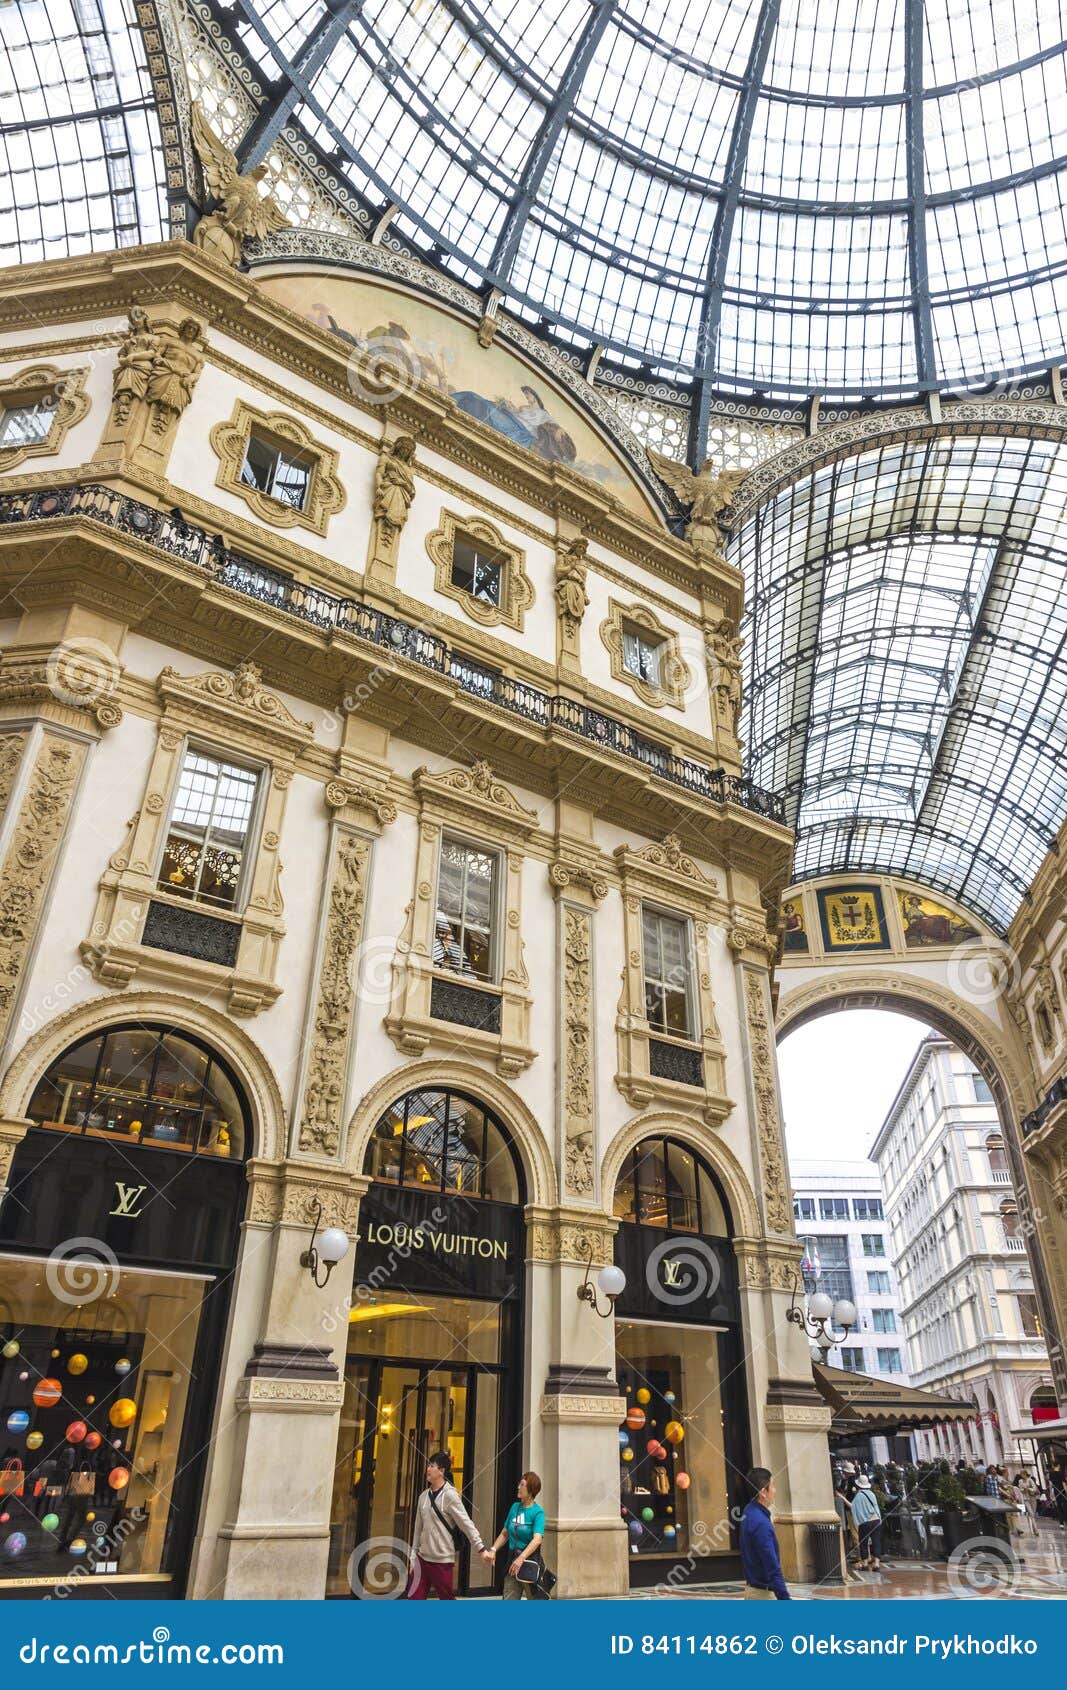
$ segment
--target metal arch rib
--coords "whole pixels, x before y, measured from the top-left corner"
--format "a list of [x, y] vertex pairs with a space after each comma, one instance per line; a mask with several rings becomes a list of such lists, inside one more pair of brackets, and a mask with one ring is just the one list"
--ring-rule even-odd
[[533, 143], [515, 193], [511, 200], [489, 264], [489, 279], [498, 286], [505, 287], [516, 258], [524, 229], [561, 134], [598, 47], [616, 7], [616, 0], [595, 1]]
[[[326, 11], [305, 39], [291, 62], [283, 61], [283, 74], [262, 105], [236, 151], [238, 167], [243, 172], [262, 162], [303, 97], [304, 88], [312, 82], [345, 32], [349, 24], [363, 8], [366, 0], [326, 0]], [[277, 49], [264, 32], [250, 0], [238, 0], [240, 11], [276, 54]]]
[[690, 421], [688, 457], [693, 469], [698, 469], [706, 457], [710, 408], [714, 383], [723, 289], [732, 232], [762, 80], [781, 9], [781, 0], [763, 0], [755, 29], [727, 157], [723, 186], [710, 241], [704, 294], [697, 333], [696, 362], [698, 373]]
[[907, 174], [909, 196], [908, 229], [909, 266], [912, 292], [917, 379], [922, 390], [929, 391], [936, 387], [937, 377], [930, 293], [926, 225], [926, 193], [923, 125], [924, 119], [923, 52], [924, 12], [923, 0], [905, 0], [906, 126]]

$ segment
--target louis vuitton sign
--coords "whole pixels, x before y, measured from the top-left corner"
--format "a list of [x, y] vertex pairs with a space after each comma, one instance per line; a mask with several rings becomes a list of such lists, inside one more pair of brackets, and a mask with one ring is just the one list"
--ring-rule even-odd
[[361, 1200], [356, 1250], [355, 1283], [370, 1287], [501, 1299], [518, 1294], [524, 1253], [524, 1227], [521, 1208], [444, 1194], [373, 1184]]

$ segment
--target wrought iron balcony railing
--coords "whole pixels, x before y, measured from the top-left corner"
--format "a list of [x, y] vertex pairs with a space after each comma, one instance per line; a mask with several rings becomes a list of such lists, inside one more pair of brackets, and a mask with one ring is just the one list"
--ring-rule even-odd
[[552, 695], [493, 671], [451, 648], [436, 634], [355, 600], [327, 593], [230, 549], [220, 537], [187, 522], [179, 511], [164, 512], [99, 484], [81, 484], [59, 489], [0, 493], [0, 525], [79, 516], [132, 536], [198, 568], [217, 583], [323, 629], [344, 632], [427, 669], [453, 678], [464, 690], [524, 719], [562, 730], [645, 765], [654, 775], [718, 804], [733, 804], [779, 824], [785, 824], [784, 799], [745, 778], [707, 767], [643, 737], [625, 723], [563, 695]]

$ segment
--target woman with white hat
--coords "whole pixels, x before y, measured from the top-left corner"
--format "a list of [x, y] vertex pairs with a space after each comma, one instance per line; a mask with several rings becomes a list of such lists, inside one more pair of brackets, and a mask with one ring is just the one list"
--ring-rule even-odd
[[857, 1564], [858, 1569], [881, 1571], [880, 1562], [882, 1519], [880, 1507], [869, 1477], [865, 1474], [860, 1474], [856, 1481], [857, 1488], [850, 1505], [852, 1516], [859, 1535], [860, 1552]]

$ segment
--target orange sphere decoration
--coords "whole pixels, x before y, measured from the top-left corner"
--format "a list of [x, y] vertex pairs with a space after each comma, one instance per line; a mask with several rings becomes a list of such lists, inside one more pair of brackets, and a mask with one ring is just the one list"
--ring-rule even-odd
[[680, 1421], [672, 1420], [667, 1425], [665, 1429], [664, 1435], [668, 1442], [676, 1445], [681, 1443], [684, 1438], [684, 1427]]
[[626, 1425], [631, 1430], [639, 1430], [645, 1426], [646, 1418], [644, 1411], [640, 1408], [634, 1407], [627, 1412], [626, 1419]]
[[62, 1386], [59, 1380], [51, 1377], [45, 1377], [40, 1380], [33, 1390], [32, 1398], [35, 1405], [42, 1408], [55, 1406], [60, 1400], [62, 1395]]
[[100, 1432], [94, 1431], [89, 1431], [85, 1437], [84, 1442], [86, 1450], [96, 1450], [100, 1445], [102, 1440]]
[[85, 1421], [77, 1420], [68, 1425], [65, 1436], [67, 1442], [73, 1444], [81, 1443], [86, 1438], [88, 1430]]
[[71, 1375], [76, 1376], [85, 1373], [89, 1365], [88, 1358], [84, 1353], [78, 1352], [70, 1357], [67, 1363], [67, 1370]]
[[685, 1472], [679, 1472], [676, 1476], [676, 1484], [679, 1489], [686, 1490], [690, 1487], [691, 1480], [689, 1475]]
[[128, 1469], [121, 1467], [115, 1467], [108, 1476], [108, 1484], [115, 1491], [123, 1490], [128, 1484], [130, 1475]]
[[124, 1428], [131, 1425], [136, 1416], [137, 1410], [136, 1405], [132, 1399], [126, 1398], [119, 1398], [112, 1405], [109, 1411], [109, 1418], [111, 1425], [117, 1428]]
[[86, 1404], [90, 1406], [94, 1405], [96, 1401], [96, 1396], [91, 1394], [86, 1396]]
[[649, 1389], [642, 1387], [636, 1392], [636, 1399], [639, 1404], [646, 1405], [651, 1401], [651, 1393]]

